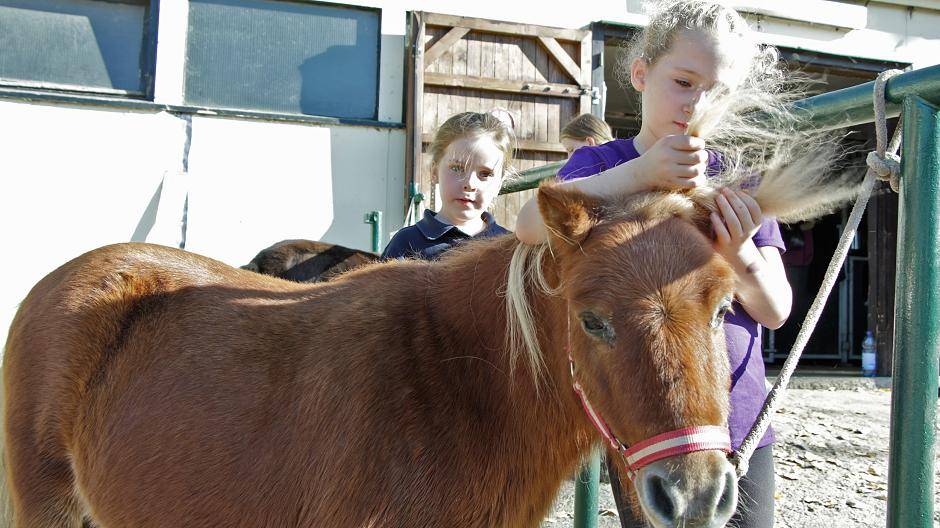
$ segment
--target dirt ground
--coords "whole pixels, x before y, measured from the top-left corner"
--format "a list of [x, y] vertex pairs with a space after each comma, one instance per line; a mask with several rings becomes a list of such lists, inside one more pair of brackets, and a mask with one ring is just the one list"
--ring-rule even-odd
[[[784, 403], [774, 419], [777, 441], [775, 445], [776, 477], [776, 528], [848, 528], [885, 526], [890, 407], [891, 392], [885, 389], [857, 388], [847, 390], [825, 389], [792, 389], [787, 392]], [[564, 483], [554, 508], [542, 524], [542, 528], [568, 528], [573, 526], [574, 496], [573, 481]], [[600, 488], [598, 528], [620, 528], [609, 485], [602, 483]], [[940, 449], [936, 461], [934, 526], [940, 527]]]

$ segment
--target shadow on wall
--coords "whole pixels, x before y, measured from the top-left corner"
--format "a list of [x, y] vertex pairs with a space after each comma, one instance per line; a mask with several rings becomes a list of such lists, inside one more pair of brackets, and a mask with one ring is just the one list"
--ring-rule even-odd
[[145, 242], [153, 227], [156, 221], [160, 200], [164, 183], [161, 181], [157, 187], [147, 206], [138, 222], [130, 239], [131, 242]]
[[368, 51], [375, 48], [366, 31], [364, 23], [356, 23], [356, 36], [354, 45], [333, 46], [304, 60], [298, 68], [300, 76], [300, 84], [299, 112], [306, 115], [371, 119], [377, 118], [377, 83], [363, 82], [363, 79], [376, 79], [378, 75], [378, 50]]
[[[372, 250], [371, 226], [363, 220], [371, 210], [382, 210], [387, 220], [389, 212], [384, 210], [389, 201], [387, 181], [389, 172], [389, 139], [387, 131], [379, 140], [373, 130], [349, 127], [330, 127], [332, 196], [334, 214], [330, 225], [320, 240], [368, 251]], [[378, 51], [375, 47], [373, 29], [362, 23], [356, 23], [355, 44], [344, 46], [332, 46], [323, 52], [309, 57], [298, 67], [301, 79], [300, 98], [300, 112], [307, 115], [347, 118], [378, 119], [378, 91], [376, 83], [363, 81], [378, 76]], [[387, 241], [388, 236], [383, 236], [382, 247]]]
[[166, 245], [173, 247], [184, 247], [185, 235], [184, 221], [188, 197], [188, 187], [191, 183], [188, 174], [170, 171], [166, 171], [141, 216], [130, 238], [131, 242], [148, 242]]
[[365, 216], [372, 211], [382, 211], [381, 239], [378, 250], [382, 250], [389, 240], [391, 232], [401, 227], [405, 212], [405, 174], [404, 167], [405, 133], [403, 129], [377, 129], [365, 127], [339, 127], [330, 127], [330, 148], [333, 216], [330, 225], [320, 238], [321, 240], [365, 251], [372, 251], [372, 225], [365, 222]]
[[[388, 213], [384, 210], [387, 202], [388, 154], [388, 135], [383, 133], [381, 140], [375, 136], [375, 132], [347, 127], [335, 127], [330, 129], [331, 170], [333, 214], [330, 225], [319, 240], [365, 251], [372, 251], [372, 226], [365, 222], [365, 215], [375, 209], [383, 210], [383, 224], [388, 225]], [[388, 242], [387, 236], [383, 236], [379, 250]]]

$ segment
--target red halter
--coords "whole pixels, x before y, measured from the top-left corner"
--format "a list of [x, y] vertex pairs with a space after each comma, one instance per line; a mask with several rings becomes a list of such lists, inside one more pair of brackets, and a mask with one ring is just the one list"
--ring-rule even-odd
[[730, 454], [731, 448], [729, 433], [726, 428], [718, 426], [693, 426], [660, 434], [629, 447], [620, 442], [600, 415], [594, 410], [575, 375], [575, 366], [571, 353], [570, 315], [568, 321], [568, 339], [567, 350], [573, 386], [591, 422], [615, 451], [621, 454], [629, 477], [634, 480], [639, 470], [650, 463], [672, 456], [707, 450], [720, 450]]

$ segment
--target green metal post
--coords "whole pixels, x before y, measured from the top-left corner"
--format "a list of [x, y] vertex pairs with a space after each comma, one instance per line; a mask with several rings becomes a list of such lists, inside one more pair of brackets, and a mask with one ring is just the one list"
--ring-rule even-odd
[[409, 189], [410, 205], [413, 209], [413, 214], [414, 222], [417, 223], [422, 217], [421, 204], [424, 199], [424, 195], [418, 191], [416, 183], [412, 182]]
[[382, 211], [371, 211], [365, 215], [364, 222], [372, 224], [372, 251], [375, 253], [379, 253], [383, 250], [382, 241]]
[[589, 459], [582, 468], [575, 483], [575, 499], [574, 528], [596, 528], [598, 515], [598, 491], [600, 468], [600, 452], [596, 448], [590, 455]]
[[888, 528], [928, 528], [933, 526], [935, 424], [938, 389], [938, 360], [940, 356], [940, 221], [940, 113], [936, 107], [915, 95], [903, 100], [903, 143], [899, 201], [895, 326], [895, 354], [893, 372], [888, 483]]

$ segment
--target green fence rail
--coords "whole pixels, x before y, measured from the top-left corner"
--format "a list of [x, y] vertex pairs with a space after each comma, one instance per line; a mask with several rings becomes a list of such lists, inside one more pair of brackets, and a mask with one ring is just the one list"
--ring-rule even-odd
[[535, 188], [543, 180], [555, 177], [559, 169], [564, 165], [564, 161], [550, 163], [522, 171], [514, 178], [507, 178], [501, 187], [500, 194], [507, 194]]
[[[940, 356], [940, 65], [904, 73], [890, 79], [886, 84], [887, 117], [903, 116], [902, 171], [899, 196], [895, 329], [895, 356], [893, 361], [888, 483], [887, 528], [932, 528], [933, 522], [935, 436]], [[872, 122], [874, 118], [872, 95], [874, 82], [864, 84], [808, 98], [793, 104], [797, 111], [806, 113], [812, 126], [824, 129], [834, 129]], [[597, 525], [597, 460], [594, 456], [577, 479], [575, 527], [592, 528]], [[554, 177], [564, 163], [557, 162], [524, 171], [503, 186], [501, 194], [535, 188], [542, 180]]]

